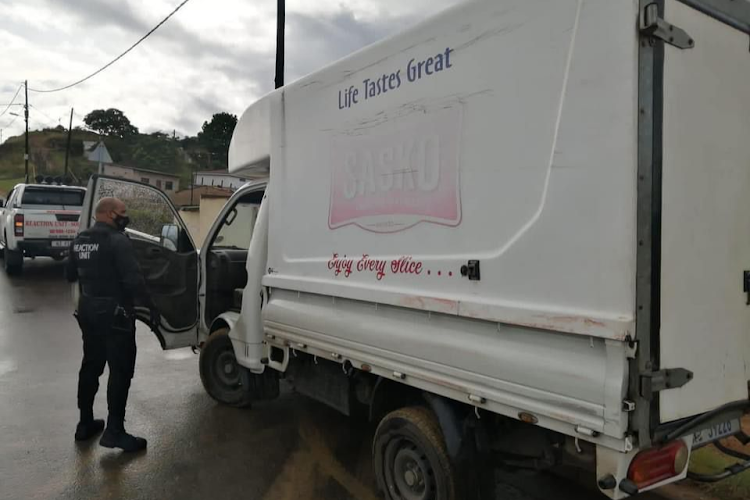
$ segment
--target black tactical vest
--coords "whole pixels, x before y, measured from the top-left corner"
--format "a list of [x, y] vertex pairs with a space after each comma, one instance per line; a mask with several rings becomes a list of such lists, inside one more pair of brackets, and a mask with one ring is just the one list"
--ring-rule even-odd
[[120, 302], [123, 296], [119, 278], [115, 265], [112, 237], [116, 234], [116, 230], [105, 225], [98, 224], [78, 234], [71, 248], [77, 265], [79, 280], [83, 296], [103, 298], [113, 298]]

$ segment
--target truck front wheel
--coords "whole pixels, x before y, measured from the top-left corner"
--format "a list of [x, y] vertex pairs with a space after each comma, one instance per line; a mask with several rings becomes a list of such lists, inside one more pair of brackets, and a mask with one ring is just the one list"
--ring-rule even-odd
[[387, 500], [457, 500], [457, 493], [455, 469], [450, 461], [443, 436], [439, 424], [431, 411], [421, 407], [410, 407], [397, 410], [387, 415], [380, 423], [376, 431], [373, 446], [373, 464], [378, 485]]
[[200, 354], [199, 367], [201, 380], [206, 391], [217, 402], [236, 407], [249, 407], [252, 401], [252, 393], [250, 389], [250, 375], [247, 369], [237, 363], [232, 344], [228, 335], [229, 329], [221, 329], [213, 332], [204, 345]]

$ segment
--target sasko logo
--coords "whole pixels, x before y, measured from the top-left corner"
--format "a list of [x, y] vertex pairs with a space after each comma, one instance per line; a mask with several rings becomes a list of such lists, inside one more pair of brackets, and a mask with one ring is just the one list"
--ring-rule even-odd
[[375, 129], [366, 129], [336, 137], [332, 144], [332, 167], [329, 227], [334, 229], [353, 224], [367, 230], [378, 232], [394, 232], [403, 230], [422, 222], [456, 226], [461, 222], [459, 171], [459, 150], [461, 127], [461, 108], [453, 107], [408, 118], [386, 122]]

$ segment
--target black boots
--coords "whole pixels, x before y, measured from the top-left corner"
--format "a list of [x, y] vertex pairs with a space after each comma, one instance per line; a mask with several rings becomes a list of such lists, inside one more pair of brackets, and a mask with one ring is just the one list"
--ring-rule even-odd
[[[107, 448], [117, 448], [121, 449], [125, 452], [133, 452], [146, 449], [147, 445], [147, 441], [143, 438], [132, 436], [125, 431], [123, 421], [125, 419], [109, 417], [106, 428], [100, 440], [100, 445]], [[75, 441], [85, 441], [99, 434], [105, 427], [104, 421], [99, 419], [93, 419], [93, 413], [90, 411], [81, 411], [81, 419], [76, 428], [75, 437]]]
[[105, 431], [100, 441], [100, 445], [107, 448], [117, 448], [121, 449], [125, 452], [133, 452], [143, 450], [147, 448], [147, 442], [144, 438], [132, 436], [126, 432], [121, 421], [115, 422], [109, 420]]
[[76, 427], [75, 438], [76, 441], [85, 441], [99, 434], [104, 429], [105, 425], [104, 420], [98, 419], [94, 419], [88, 420], [81, 420]]

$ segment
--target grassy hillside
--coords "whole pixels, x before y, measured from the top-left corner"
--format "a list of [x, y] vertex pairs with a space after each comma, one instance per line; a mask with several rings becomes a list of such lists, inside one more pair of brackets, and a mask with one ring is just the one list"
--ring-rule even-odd
[[[180, 176], [183, 185], [187, 185], [190, 181], [192, 169], [216, 168], [218, 165], [205, 165], [201, 158], [207, 158], [208, 154], [195, 144], [195, 139], [175, 140], [164, 134], [138, 134], [128, 139], [102, 138], [115, 163], [128, 166], [164, 172]], [[67, 134], [61, 127], [56, 129], [29, 132], [30, 159], [29, 164], [30, 177], [37, 175], [54, 176], [63, 175]], [[0, 145], [0, 194], [6, 194], [16, 183], [24, 181], [24, 136], [10, 137], [6, 142]], [[98, 167], [98, 163], [88, 161], [84, 156], [82, 141], [95, 141], [99, 139], [97, 134], [82, 130], [73, 130], [69, 163], [70, 171], [80, 184], [85, 184], [91, 174], [95, 173]]]

